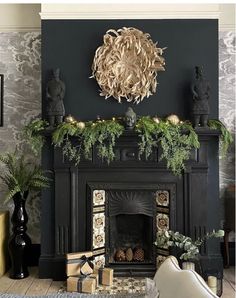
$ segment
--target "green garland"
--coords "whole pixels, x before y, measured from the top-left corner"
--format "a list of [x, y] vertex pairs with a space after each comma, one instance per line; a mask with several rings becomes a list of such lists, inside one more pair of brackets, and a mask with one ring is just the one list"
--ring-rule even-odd
[[[106, 160], [109, 164], [115, 157], [114, 148], [116, 139], [123, 133], [124, 127], [115, 120], [100, 120], [95, 122], [90, 121], [85, 123], [83, 128], [78, 122], [72, 123], [68, 123], [64, 122], [59, 125], [54, 132], [52, 138], [54, 145], [57, 146], [62, 147], [63, 154], [69, 158], [69, 160], [74, 160], [77, 166], [83, 156], [86, 159], [91, 160], [92, 156], [92, 150], [94, 145], [96, 144], [98, 155], [102, 160]], [[76, 144], [72, 144], [71, 137], [72, 136], [76, 137], [78, 141]]]
[[231, 143], [233, 143], [233, 137], [229, 130], [226, 127], [220, 120], [209, 120], [208, 122], [208, 126], [212, 129], [220, 130], [221, 131], [220, 140], [220, 149], [222, 157], [225, 157]]
[[33, 119], [29, 124], [24, 127], [23, 132], [23, 136], [27, 143], [31, 148], [33, 152], [35, 155], [39, 155], [44, 144], [44, 138], [41, 133], [45, 130], [45, 128], [49, 125], [47, 121], [40, 119]]
[[160, 120], [158, 123], [148, 116], [144, 116], [139, 119], [136, 126], [136, 130], [141, 140], [139, 144], [139, 158], [144, 153], [146, 160], [152, 152], [153, 148], [157, 147], [160, 143], [162, 150], [161, 159], [164, 159], [167, 163], [167, 168], [171, 169], [175, 175], [180, 175], [185, 168], [185, 161], [189, 159], [192, 148], [199, 148], [200, 144], [199, 145], [198, 137], [193, 128], [191, 124], [185, 122], [177, 124], [173, 124], [169, 121]]
[[[180, 175], [185, 168], [185, 162], [189, 159], [192, 149], [200, 147], [198, 136], [189, 122], [180, 122], [174, 125], [171, 121], [165, 120], [156, 121], [152, 118], [148, 116], [142, 116], [137, 122], [135, 129], [140, 139], [139, 145], [139, 159], [143, 155], [147, 160], [151, 154], [153, 149], [159, 147], [162, 149], [161, 158], [165, 160], [169, 169], [176, 175]], [[54, 145], [62, 148], [62, 152], [69, 160], [74, 161], [77, 166], [82, 158], [89, 160], [92, 158], [93, 148], [96, 148], [98, 156], [109, 163], [114, 160], [115, 156], [114, 149], [116, 139], [120, 137], [124, 130], [124, 126], [119, 123], [114, 117], [112, 120], [105, 120], [89, 121], [84, 123], [75, 121], [65, 122], [58, 125], [53, 132], [52, 139]], [[31, 147], [34, 153], [38, 154], [44, 143], [44, 137], [42, 133], [48, 126], [47, 122], [37, 118], [24, 127], [24, 135], [27, 142]], [[212, 129], [219, 129], [221, 132], [221, 144], [222, 152], [225, 154], [233, 139], [231, 134], [221, 122], [217, 120], [209, 120], [209, 127]]]

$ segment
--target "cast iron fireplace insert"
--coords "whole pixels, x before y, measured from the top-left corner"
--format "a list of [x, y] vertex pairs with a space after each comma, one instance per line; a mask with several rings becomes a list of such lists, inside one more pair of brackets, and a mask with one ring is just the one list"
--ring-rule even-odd
[[[156, 207], [154, 201], [154, 191], [120, 190], [108, 190], [107, 195], [108, 202], [107, 219], [108, 223], [106, 235], [108, 239], [107, 244], [107, 261], [108, 265], [115, 264], [129, 268], [131, 271], [133, 265], [146, 265], [155, 263], [155, 252], [156, 250], [153, 244], [156, 232]], [[117, 260], [116, 257], [117, 252], [122, 251], [126, 252], [129, 248], [133, 251], [138, 250], [144, 251], [144, 257], [140, 259], [133, 259], [129, 261], [125, 259], [121, 260]]]
[[[91, 246], [95, 257], [95, 264], [102, 262], [103, 265], [113, 268], [116, 276], [152, 276], [155, 274], [160, 254], [168, 255], [168, 251], [157, 252], [157, 248], [154, 244], [157, 231], [161, 229], [175, 228], [175, 219], [176, 183], [164, 183], [132, 182], [108, 182], [102, 183], [92, 182], [87, 184], [87, 201], [91, 201], [91, 216], [88, 220], [88, 226], [91, 221], [92, 225], [89, 233], [91, 236], [87, 246]], [[167, 200], [161, 200], [161, 196], [165, 196]]]

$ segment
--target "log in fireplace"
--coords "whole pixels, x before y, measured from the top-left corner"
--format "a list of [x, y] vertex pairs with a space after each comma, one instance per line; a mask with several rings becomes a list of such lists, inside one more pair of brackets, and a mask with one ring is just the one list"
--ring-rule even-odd
[[[138, 159], [138, 138], [135, 132], [127, 131], [118, 140], [115, 149], [116, 159], [109, 166], [99, 159], [94, 148], [92, 161], [82, 161], [77, 168], [71, 162], [64, 158], [60, 149], [51, 147], [50, 134], [43, 155], [43, 166], [55, 172], [54, 188], [44, 191], [42, 195], [42, 215], [41, 226], [42, 234], [39, 273], [41, 278], [65, 279], [65, 253], [70, 252], [93, 250], [96, 263], [115, 268], [115, 275], [131, 276], [129, 275], [152, 276], [156, 270], [157, 265], [169, 252], [163, 249], [157, 249], [153, 244], [158, 230], [168, 229], [177, 230], [192, 237], [199, 237], [207, 230], [218, 227], [218, 216], [208, 217], [209, 213], [214, 214], [219, 209], [218, 172], [218, 132], [207, 129], [197, 129], [201, 145], [199, 149], [193, 151], [184, 171], [180, 177], [176, 177], [166, 168], [166, 164], [160, 160], [161, 151], [155, 149], [148, 160]], [[210, 267], [222, 273], [222, 262], [217, 241], [212, 244], [204, 246], [201, 251], [203, 271]]]

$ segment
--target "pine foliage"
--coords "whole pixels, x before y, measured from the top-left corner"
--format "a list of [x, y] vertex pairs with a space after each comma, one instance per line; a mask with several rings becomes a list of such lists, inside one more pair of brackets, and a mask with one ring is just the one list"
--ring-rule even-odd
[[153, 148], [160, 146], [162, 149], [161, 159], [165, 160], [167, 164], [167, 168], [171, 169], [175, 175], [180, 175], [185, 168], [185, 162], [189, 159], [192, 149], [199, 148], [200, 144], [199, 145], [198, 137], [194, 130], [190, 124], [186, 122], [175, 125], [168, 121], [161, 120], [158, 124], [151, 118], [146, 116], [140, 118], [136, 126], [136, 130], [141, 140], [139, 144], [139, 148], [140, 158], [143, 153], [147, 159], [152, 152]]
[[221, 131], [220, 140], [220, 147], [222, 156], [225, 157], [229, 147], [233, 142], [233, 137], [229, 130], [226, 127], [220, 120], [210, 120], [209, 119], [208, 124], [211, 129], [216, 129]]
[[33, 119], [29, 124], [25, 126], [23, 130], [23, 134], [24, 138], [26, 141], [30, 146], [34, 154], [37, 155], [40, 153], [42, 148], [44, 144], [44, 138], [41, 133], [48, 125], [48, 122], [44, 120], [40, 119]]
[[[85, 123], [85, 128], [78, 127], [77, 123], [62, 123], [58, 126], [53, 134], [53, 142], [55, 146], [62, 147], [63, 154], [68, 157], [69, 160], [74, 160], [76, 165], [80, 163], [81, 157], [91, 161], [92, 155], [92, 151], [95, 146], [99, 157], [109, 163], [115, 158], [114, 148], [116, 140], [119, 136], [123, 133], [124, 127], [116, 121], [110, 120], [103, 120], [94, 122], [90, 121]], [[72, 141], [71, 136], [76, 137], [73, 144]]]
[[[74, 161], [77, 166], [80, 163], [81, 159], [92, 160], [93, 149], [100, 158], [108, 163], [114, 160], [115, 156], [114, 149], [115, 143], [124, 130], [124, 125], [115, 119], [111, 120], [104, 120], [90, 121], [83, 123], [75, 121], [69, 122], [64, 122], [58, 125], [53, 132], [52, 139], [54, 145], [62, 148], [62, 152], [70, 161]], [[167, 120], [160, 120], [158, 124], [150, 116], [144, 116], [139, 118], [135, 128], [140, 140], [138, 144], [139, 148], [139, 158], [144, 156], [147, 160], [155, 148], [159, 147], [161, 150], [161, 159], [165, 160], [167, 166], [174, 174], [179, 176], [185, 168], [186, 162], [190, 157], [191, 151], [200, 147], [197, 135], [190, 122], [181, 122], [174, 124]], [[27, 125], [24, 130], [24, 134], [27, 142], [31, 145], [33, 152], [38, 153], [41, 149], [44, 142], [44, 138], [42, 132], [49, 124], [44, 120], [36, 119]], [[220, 137], [222, 152], [224, 156], [229, 146], [233, 141], [232, 135], [222, 123], [218, 120], [209, 120], [209, 127], [212, 129], [218, 129], [222, 132]]]

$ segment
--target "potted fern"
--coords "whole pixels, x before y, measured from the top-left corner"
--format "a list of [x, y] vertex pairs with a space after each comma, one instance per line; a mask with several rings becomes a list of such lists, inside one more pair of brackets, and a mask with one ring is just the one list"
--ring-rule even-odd
[[28, 218], [25, 206], [26, 201], [29, 193], [36, 190], [49, 186], [49, 179], [44, 174], [43, 170], [38, 166], [26, 161], [24, 155], [19, 156], [14, 153], [8, 153], [5, 155], [0, 155], [0, 161], [4, 166], [4, 172], [0, 175], [0, 179], [4, 182], [8, 189], [5, 199], [5, 203], [11, 200], [14, 202], [14, 210], [11, 219], [13, 226], [12, 230], [13, 232], [9, 240], [9, 250], [11, 261], [11, 268], [10, 277], [14, 279], [19, 279], [27, 277], [29, 275], [25, 258], [31, 244], [31, 238], [26, 234]]

